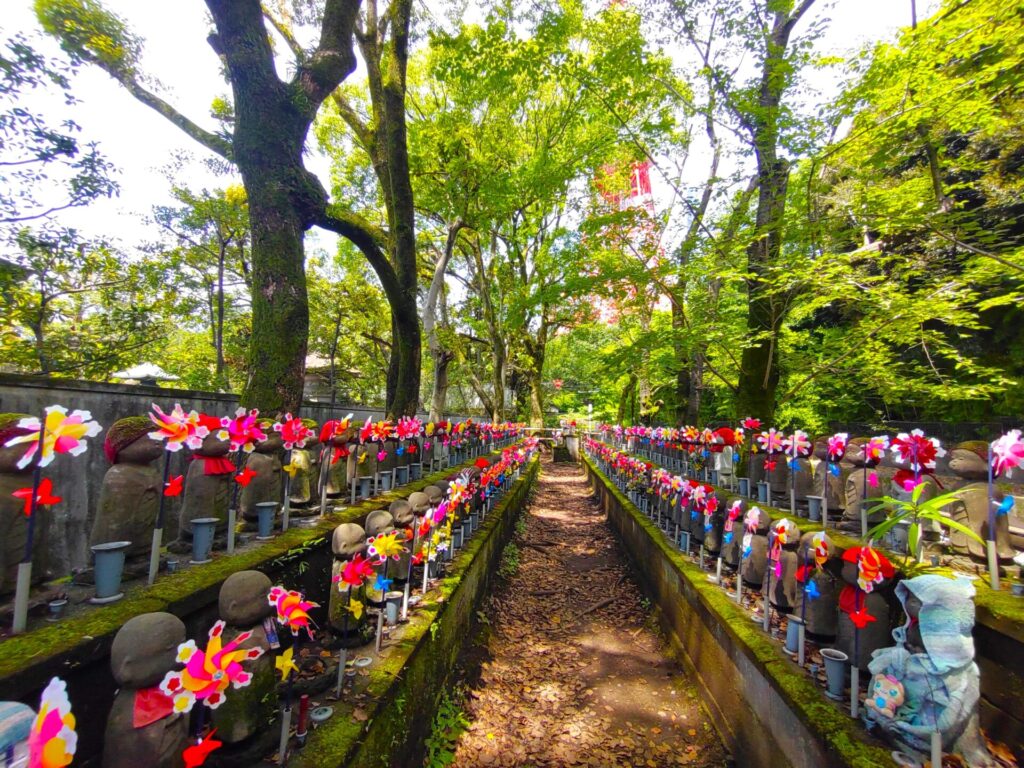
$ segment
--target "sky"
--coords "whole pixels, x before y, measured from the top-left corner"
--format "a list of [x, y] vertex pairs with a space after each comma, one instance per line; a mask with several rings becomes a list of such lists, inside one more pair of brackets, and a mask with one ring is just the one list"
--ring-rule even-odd
[[[60, 224], [78, 228], [88, 236], [105, 238], [131, 248], [154, 238], [154, 229], [146, 223], [154, 205], [168, 204], [172, 180], [192, 186], [224, 186], [224, 180], [213, 178], [198, 161], [209, 153], [152, 110], [135, 101], [114, 80], [96, 68], [85, 66], [75, 78], [74, 91], [80, 101], [70, 114], [61, 107], [55, 115], [72, 117], [82, 127], [81, 136], [84, 141], [97, 141], [103, 153], [119, 168], [120, 196], [61, 214]], [[158, 93], [180, 111], [209, 130], [217, 127], [209, 117], [209, 105], [215, 97], [229, 94], [229, 88], [220, 75], [219, 61], [206, 41], [208, 28], [207, 11], [203, 0], [178, 0], [161, 3], [132, 0], [104, 0], [105, 6], [125, 19], [145, 42], [141, 69], [159, 81]], [[860, 48], [866, 42], [893, 38], [900, 27], [910, 25], [911, 0], [837, 0], [826, 14], [833, 20], [819, 41], [818, 50], [821, 55], [843, 55]], [[6, 0], [0, 27], [4, 35], [38, 30], [29, 0]], [[834, 76], [823, 75], [812, 83], [827, 96], [836, 91]], [[310, 155], [307, 165], [326, 181], [327, 160]], [[937, 7], [937, 0], [917, 0], [919, 18], [924, 18]], [[194, 158], [175, 174], [168, 170], [170, 164], [183, 155]], [[34, 98], [32, 103], [58, 108], [60, 102]], [[332, 238], [322, 237], [313, 243], [329, 249]], [[40, 48], [57, 54], [57, 47], [48, 40]], [[702, 168], [705, 164], [695, 157], [693, 167]]]

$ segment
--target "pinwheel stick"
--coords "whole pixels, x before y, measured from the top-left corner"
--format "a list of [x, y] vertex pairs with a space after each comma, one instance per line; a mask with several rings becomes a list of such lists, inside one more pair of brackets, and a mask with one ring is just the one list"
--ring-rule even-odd
[[[286, 472], [284, 478], [282, 508], [282, 532], [287, 531], [289, 527], [290, 505], [290, 496], [291, 480], [292, 476], [290, 472]], [[285, 455], [285, 465], [290, 467], [293, 452], [290, 448]]]
[[[857, 718], [859, 714], [859, 690], [860, 686], [859, 681], [859, 628], [854, 624], [854, 636], [853, 655], [851, 661], [851, 694], [850, 709], [851, 717]], [[859, 587], [856, 587], [855, 598], [855, 611], [859, 612], [862, 608], [862, 592]]]
[[993, 497], [994, 474], [993, 467], [993, 451], [992, 444], [990, 441], [987, 452], [987, 499], [988, 503], [987, 516], [988, 528], [986, 546], [991, 589], [998, 591], [1000, 587], [1000, 580], [995, 534], [996, 523], [995, 504]]
[[[235, 531], [237, 516], [237, 511], [239, 488], [239, 484], [233, 476], [233, 484], [230, 503], [228, 511], [227, 532], [227, 554], [233, 554], [235, 547]], [[236, 454], [235, 463], [235, 474], [241, 473], [244, 453], [242, 449], [239, 449]]]
[[[293, 669], [289, 673], [286, 685], [284, 705], [282, 709], [278, 764], [282, 766], [286, 764], [291, 721], [293, 693], [295, 673]], [[299, 662], [299, 651], [302, 639], [301, 633], [295, 635], [293, 646], [293, 656], [297, 666]]]
[[798, 439], [795, 432], [792, 438], [792, 462], [790, 468], [790, 486], [791, 508], [791, 514], [796, 516], [796, 486], [795, 488], [796, 473], [798, 470]]
[[[806, 657], [805, 650], [806, 616], [807, 603], [809, 598], [805, 590], [801, 595], [801, 608], [800, 623], [798, 631], [798, 662], [800, 666], [804, 665]], [[810, 582], [812, 575], [809, 566], [810, 559], [808, 549], [809, 549], [805, 544], [804, 551], [804, 591]]]
[[153, 533], [149, 563], [148, 584], [152, 585], [155, 581], [159, 569], [160, 551], [162, 547], [162, 541], [165, 516], [166, 491], [168, 483], [170, 466], [170, 452], [165, 450], [161, 485], [158, 506], [158, 513]]
[[339, 653], [339, 660], [338, 673], [336, 687], [336, 695], [339, 699], [341, 696], [347, 661], [347, 649], [344, 643], [346, 642], [348, 630], [349, 608], [351, 604], [352, 584], [349, 584], [346, 593], [346, 601], [344, 613], [342, 620], [342, 643]]
[[32, 557], [35, 522], [38, 509], [38, 501], [39, 489], [42, 477], [42, 468], [40, 464], [43, 454], [46, 429], [46, 412], [44, 411], [40, 420], [40, 432], [35, 457], [31, 495], [29, 503], [29, 518], [27, 524], [25, 556], [18, 567], [12, 633], [17, 634], [25, 632], [27, 625], [28, 602], [32, 575]]
[[404, 588], [402, 609], [401, 616], [403, 621], [407, 619], [411, 589], [411, 582], [413, 571], [413, 559], [419, 544], [419, 528], [421, 524], [420, 519], [414, 516], [413, 521], [413, 534], [410, 547], [407, 572]]
[[862, 538], [866, 538], [868, 529], [867, 512], [868, 488], [868, 481], [871, 468], [870, 460], [867, 456], [867, 447], [865, 444], [865, 466], [863, 480], [863, 491], [860, 506], [861, 527], [862, 531]]

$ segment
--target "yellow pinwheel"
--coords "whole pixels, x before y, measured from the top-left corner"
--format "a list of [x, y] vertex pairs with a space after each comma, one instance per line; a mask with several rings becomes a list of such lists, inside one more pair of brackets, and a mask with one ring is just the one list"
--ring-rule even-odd
[[291, 672], [294, 671], [297, 675], [299, 670], [294, 661], [293, 652], [293, 647], [288, 647], [275, 661], [275, 667], [280, 672], [282, 682], [286, 682]]

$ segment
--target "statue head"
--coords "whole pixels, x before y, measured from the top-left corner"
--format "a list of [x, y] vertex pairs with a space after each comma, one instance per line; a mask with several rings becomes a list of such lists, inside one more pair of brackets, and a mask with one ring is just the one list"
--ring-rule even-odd
[[254, 625], [273, 613], [273, 609], [266, 598], [273, 586], [268, 576], [256, 570], [246, 570], [233, 573], [224, 581], [219, 594], [219, 611], [221, 619], [233, 626], [245, 627]]
[[975, 615], [974, 597], [975, 589], [971, 580], [961, 577], [953, 579], [938, 575], [928, 574], [901, 581], [896, 587], [896, 595], [903, 605], [908, 618], [903, 628], [909, 627], [915, 620], [924, 647], [937, 673], [944, 674], [964, 667], [974, 662], [975, 652], [972, 633]]
[[986, 480], [988, 476], [988, 445], [982, 441], [968, 441], [956, 445], [950, 452], [948, 461], [949, 469], [960, 477], [971, 480]]
[[412, 493], [408, 498], [408, 502], [410, 505], [414, 514], [418, 516], [422, 516], [430, 505], [430, 499], [426, 493], [417, 491]]
[[254, 450], [259, 453], [266, 454], [272, 454], [282, 452], [284, 444], [284, 438], [280, 432], [274, 431], [273, 426], [275, 422], [270, 419], [259, 419], [259, 424], [264, 434], [266, 435], [266, 439], [257, 444]]
[[147, 464], [161, 457], [165, 449], [163, 441], [149, 438], [149, 434], [154, 430], [154, 425], [146, 416], [126, 417], [115, 422], [106, 433], [103, 448], [107, 460], [112, 464], [122, 463], [139, 464]]
[[396, 527], [404, 527], [410, 525], [413, 520], [413, 511], [409, 501], [402, 499], [398, 499], [390, 504], [389, 508], [389, 512], [392, 516], [394, 523]]
[[118, 631], [112, 643], [110, 656], [112, 673], [117, 683], [121, 686], [132, 689], [151, 687], [159, 683], [167, 672], [175, 668], [178, 646], [186, 640], [186, 629], [181, 620], [170, 613], [156, 612], [142, 614], [129, 619]]
[[200, 448], [196, 450], [196, 454], [208, 457], [219, 457], [224, 456], [230, 451], [230, 441], [217, 438], [217, 433], [221, 429], [219, 420], [214, 417], [203, 415], [200, 422], [208, 427], [209, 433], [207, 437], [203, 438], [202, 444]]
[[367, 535], [362, 526], [354, 523], [344, 523], [335, 528], [332, 535], [332, 551], [337, 559], [348, 559], [366, 550], [367, 546]]
[[446, 494], [446, 491], [435, 485], [429, 485], [424, 488], [423, 492], [428, 498], [430, 505], [436, 505], [443, 499]]
[[385, 510], [375, 510], [367, 515], [365, 523], [365, 532], [368, 538], [394, 529], [392, 514]]

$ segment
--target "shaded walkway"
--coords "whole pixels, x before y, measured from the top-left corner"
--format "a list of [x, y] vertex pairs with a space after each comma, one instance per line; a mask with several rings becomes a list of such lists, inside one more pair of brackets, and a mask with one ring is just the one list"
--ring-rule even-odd
[[651, 626], [640, 592], [629, 577], [621, 551], [592, 500], [584, 477], [576, 465], [545, 463], [533, 505], [526, 517], [526, 533], [516, 539], [521, 564], [515, 576], [496, 594], [487, 613], [492, 627], [479, 680], [471, 691], [466, 707], [471, 726], [458, 742], [453, 765], [462, 768], [481, 766], [652, 766], [726, 766], [725, 750], [700, 707], [696, 692], [677, 665], [661, 652], [661, 640]]

